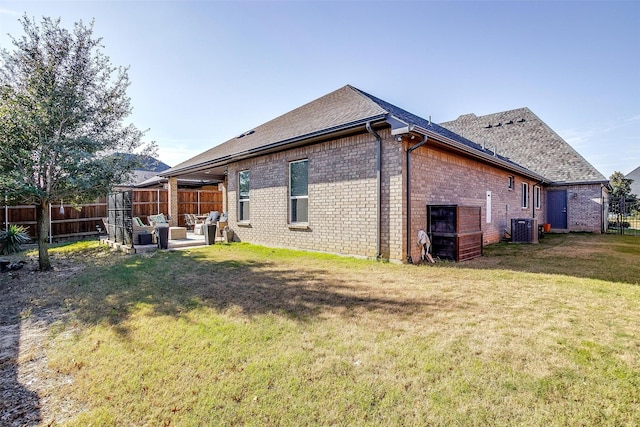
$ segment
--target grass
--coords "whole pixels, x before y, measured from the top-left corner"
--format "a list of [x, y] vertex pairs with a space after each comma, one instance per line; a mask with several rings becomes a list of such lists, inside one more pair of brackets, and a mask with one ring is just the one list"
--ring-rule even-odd
[[537, 245], [500, 244], [486, 248], [483, 258], [463, 263], [441, 263], [434, 266], [408, 266], [240, 244], [126, 257], [109, 253], [87, 242], [51, 250], [54, 257], [81, 257], [92, 261], [74, 277], [50, 290], [49, 300], [59, 302], [69, 313], [64, 324], [54, 324], [48, 358], [51, 371], [71, 379], [69, 384], [50, 392], [83, 408], [67, 425], [472, 425], [640, 425], [640, 239], [626, 235], [548, 235]]

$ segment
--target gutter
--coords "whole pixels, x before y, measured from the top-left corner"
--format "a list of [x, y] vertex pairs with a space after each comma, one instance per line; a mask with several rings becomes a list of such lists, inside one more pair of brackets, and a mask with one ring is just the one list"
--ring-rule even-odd
[[599, 184], [604, 186], [610, 189], [609, 182], [608, 180], [593, 180], [591, 181], [575, 181], [571, 182], [567, 181], [553, 181], [549, 182], [549, 186], [557, 187], [575, 185], [592, 185]]
[[376, 260], [380, 260], [381, 256], [381, 206], [381, 151], [382, 141], [380, 135], [371, 127], [371, 121], [368, 121], [365, 126], [368, 132], [375, 137], [377, 142], [376, 155], [376, 179], [377, 195], [376, 230]]
[[411, 253], [411, 190], [410, 186], [411, 182], [410, 172], [411, 158], [411, 153], [418, 148], [426, 144], [428, 139], [427, 135], [424, 135], [422, 140], [406, 150], [406, 156], [406, 213], [406, 260], [408, 264], [413, 264]]
[[384, 120], [387, 116], [384, 114], [378, 115], [314, 132], [294, 137], [269, 144], [263, 145], [240, 152], [230, 154], [179, 168], [174, 167], [157, 175], [164, 177], [176, 176], [180, 174], [196, 172], [218, 166], [223, 166], [229, 163], [280, 150], [290, 148], [289, 146], [299, 143], [314, 143], [313, 139], [319, 138], [339, 132], [348, 131], [373, 122]]

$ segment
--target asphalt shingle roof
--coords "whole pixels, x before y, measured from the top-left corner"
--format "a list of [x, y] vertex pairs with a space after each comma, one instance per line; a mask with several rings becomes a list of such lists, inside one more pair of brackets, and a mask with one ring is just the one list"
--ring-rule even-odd
[[488, 147], [495, 147], [498, 153], [556, 183], [571, 183], [604, 182], [609, 181], [574, 149], [531, 111], [527, 107], [481, 116], [473, 114], [466, 114], [453, 121], [440, 123], [443, 127]]
[[429, 120], [423, 118], [398, 107], [376, 97], [359, 90], [355, 89], [364, 96], [368, 97], [391, 115], [409, 124], [418, 126], [421, 128], [434, 132], [439, 135], [447, 138], [480, 152], [496, 157], [509, 163], [516, 163], [511, 160], [503, 156], [497, 155], [496, 153], [469, 139]]
[[206, 162], [224, 159], [272, 145], [313, 135], [321, 132], [346, 126], [386, 114], [385, 110], [370, 100], [362, 96], [352, 87], [347, 85], [339, 89], [245, 132], [242, 137], [235, 137], [200, 154], [174, 167], [174, 170], [185, 169]]
[[[161, 174], [166, 177], [208, 163], [223, 162], [246, 153], [256, 152], [269, 147], [314, 136], [355, 125], [361, 125], [368, 120], [381, 120], [391, 115], [409, 124], [418, 126], [485, 154], [491, 155], [495, 154], [480, 145], [442, 126], [420, 117], [347, 84], [339, 89], [247, 131], [188, 160]], [[515, 163], [501, 156], [494, 156], [510, 163]]]

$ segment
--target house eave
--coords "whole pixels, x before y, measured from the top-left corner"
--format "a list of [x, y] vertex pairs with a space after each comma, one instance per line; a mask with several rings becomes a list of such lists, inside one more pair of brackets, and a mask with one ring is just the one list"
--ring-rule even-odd
[[431, 138], [459, 151], [471, 156], [500, 167], [520, 174], [527, 177], [535, 180], [542, 184], [548, 184], [551, 182], [548, 179], [525, 168], [510, 162], [505, 161], [497, 157], [477, 150], [432, 131], [418, 126], [411, 126], [411, 130]]
[[609, 180], [585, 180], [583, 181], [553, 181], [549, 183], [549, 186], [554, 187], [566, 186], [583, 185], [601, 185], [609, 188]]
[[233, 162], [244, 160], [254, 157], [277, 152], [288, 149], [315, 143], [326, 139], [330, 136], [335, 137], [343, 136], [352, 133], [360, 128], [364, 130], [367, 123], [373, 124], [377, 124], [385, 120], [386, 114], [378, 115], [333, 127], [287, 139], [229, 155], [177, 169], [174, 168], [158, 175], [165, 177], [169, 177], [178, 176], [200, 172], [212, 168], [225, 166]]

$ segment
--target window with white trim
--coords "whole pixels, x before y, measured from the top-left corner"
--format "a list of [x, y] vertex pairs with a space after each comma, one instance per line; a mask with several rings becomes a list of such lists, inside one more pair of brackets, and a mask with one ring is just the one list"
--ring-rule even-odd
[[238, 221], [243, 222], [249, 221], [250, 215], [250, 172], [247, 170], [238, 172]]
[[308, 223], [308, 160], [303, 160], [297, 161], [289, 163], [289, 195], [290, 199], [289, 208], [289, 220], [291, 224]]
[[524, 208], [528, 208], [529, 206], [529, 184], [524, 182], [522, 184], [522, 196], [521, 207]]
[[534, 186], [534, 205], [536, 209], [540, 209], [541, 207], [541, 190], [539, 186]]
[[508, 177], [508, 189], [510, 190], [514, 190], [515, 186], [514, 182], [514, 176], [510, 175]]

